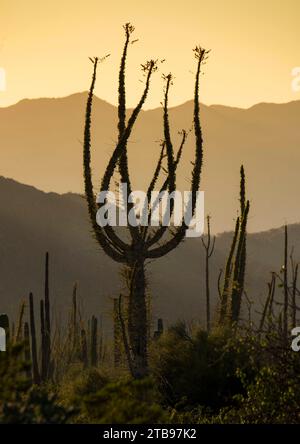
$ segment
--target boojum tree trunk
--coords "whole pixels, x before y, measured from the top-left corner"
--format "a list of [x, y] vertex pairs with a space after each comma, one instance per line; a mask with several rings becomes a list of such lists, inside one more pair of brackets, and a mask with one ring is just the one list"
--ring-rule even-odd
[[143, 377], [147, 372], [148, 365], [147, 354], [147, 339], [148, 331], [147, 324], [149, 320], [147, 318], [146, 293], [146, 287], [145, 264], [142, 258], [139, 262], [138, 260], [131, 270], [132, 275], [131, 278], [131, 284], [128, 301], [128, 333], [132, 354], [135, 358], [135, 364], [137, 376]]

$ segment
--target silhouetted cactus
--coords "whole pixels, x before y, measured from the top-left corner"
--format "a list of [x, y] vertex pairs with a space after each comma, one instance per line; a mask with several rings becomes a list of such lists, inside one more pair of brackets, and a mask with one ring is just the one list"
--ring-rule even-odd
[[15, 337], [15, 324], [13, 321], [11, 325], [11, 330], [10, 335], [11, 341], [12, 343]]
[[99, 344], [98, 349], [99, 350], [98, 355], [98, 360], [100, 363], [104, 362], [106, 353], [106, 348], [104, 340], [103, 328], [102, 321], [102, 317], [100, 317], [99, 324], [99, 331], [98, 340]]
[[273, 271], [271, 281], [272, 282], [268, 283], [270, 293], [271, 293], [270, 299], [268, 307], [268, 322], [269, 320], [268, 330], [271, 331], [271, 327], [273, 315], [273, 307], [275, 295], [276, 287], [276, 275]]
[[243, 166], [241, 166], [240, 173], [241, 178], [240, 183], [240, 216], [237, 218], [234, 235], [229, 254], [226, 264], [223, 290], [221, 296], [221, 304], [219, 324], [223, 324], [228, 321], [231, 323], [237, 323], [239, 319], [244, 286], [246, 263], [246, 241], [248, 216], [250, 205], [249, 201], [245, 199], [245, 175]]
[[[148, 325], [146, 299], [146, 284], [145, 265], [147, 260], [162, 257], [177, 247], [184, 238], [188, 227], [183, 219], [181, 225], [171, 232], [166, 226], [160, 226], [154, 233], [150, 233], [147, 226], [133, 226], [129, 224], [129, 232], [131, 240], [128, 244], [120, 238], [109, 224], [103, 227], [99, 226], [96, 221], [97, 205], [93, 188], [91, 168], [91, 118], [93, 95], [96, 79], [96, 72], [99, 59], [93, 58], [93, 74], [86, 107], [83, 160], [84, 166], [85, 195], [87, 200], [89, 214], [95, 237], [105, 253], [112, 259], [128, 268], [130, 277], [130, 285], [128, 299], [128, 319], [126, 327], [132, 360], [131, 371], [135, 378], [144, 377], [148, 372]], [[126, 123], [125, 68], [128, 48], [134, 28], [129, 24], [125, 24], [125, 42], [120, 64], [119, 77], [118, 122], [118, 141], [105, 171], [101, 184], [100, 191], [105, 192], [109, 190], [111, 181], [115, 171], [118, 167], [121, 180], [127, 187], [128, 195], [132, 192], [128, 168], [127, 144], [137, 118], [147, 97], [153, 72], [157, 69], [157, 61], [151, 60], [142, 66], [146, 79], [143, 94]], [[147, 195], [151, 194], [162, 167], [163, 154], [166, 150], [167, 168], [167, 177], [160, 191], [167, 191], [171, 194], [176, 188], [176, 172], [186, 137], [186, 132], [182, 131], [182, 141], [176, 157], [174, 150], [170, 132], [168, 109], [168, 102], [169, 90], [172, 83], [172, 76], [170, 74], [164, 77], [166, 84], [164, 95], [163, 114], [164, 141], [156, 169], [148, 189]], [[207, 58], [207, 51], [197, 46], [194, 52], [197, 62], [195, 81], [194, 100], [195, 159], [193, 165], [191, 184], [191, 196], [190, 206], [194, 215], [196, 205], [196, 193], [199, 189], [203, 155], [202, 144], [202, 134], [199, 115], [199, 80], [202, 66]], [[170, 205], [170, 213], [173, 213], [174, 202], [171, 198]], [[127, 214], [132, 210], [133, 204], [127, 204]], [[165, 232], [170, 236], [161, 244]], [[100, 208], [107, 202], [100, 203]]]
[[240, 232], [233, 272], [233, 283], [231, 297], [231, 320], [236, 323], [239, 319], [242, 297], [244, 289], [244, 283], [246, 260], [246, 233], [247, 221], [249, 209], [249, 202], [247, 202], [244, 213], [242, 219], [240, 228]]
[[45, 326], [44, 332], [45, 336], [44, 338], [45, 356], [47, 372], [46, 377], [48, 378], [50, 375], [51, 352], [51, 334], [50, 311], [50, 306], [49, 283], [49, 254], [50, 253], [46, 252], [45, 263], [45, 288], [44, 311], [44, 316], [45, 314], [44, 323], [44, 328]]
[[95, 367], [97, 367], [98, 363], [98, 345], [97, 347], [98, 339], [98, 321], [96, 317], [92, 315], [91, 326], [91, 365]]
[[[25, 322], [24, 325], [24, 352], [25, 362], [27, 363], [31, 363], [30, 343], [30, 335], [29, 326], [28, 322]], [[32, 378], [31, 371], [31, 366], [28, 366], [27, 371], [26, 369], [27, 378], [30, 379]]]
[[41, 337], [41, 368], [40, 377], [41, 381], [45, 381], [51, 378], [54, 369], [52, 360], [51, 359], [51, 329], [50, 308], [49, 285], [49, 254], [47, 251], [45, 258], [45, 271], [44, 294], [44, 299], [40, 300], [40, 315]]
[[250, 205], [249, 201], [246, 202], [245, 183], [245, 174], [243, 164], [240, 170], [241, 181], [240, 179], [240, 209], [241, 219], [240, 234], [239, 243], [237, 249], [236, 261], [235, 265], [234, 274], [234, 290], [232, 296], [232, 313], [233, 321], [238, 321], [239, 316], [240, 312], [241, 302], [244, 289], [244, 285], [246, 264], [246, 246], [247, 226], [248, 216]]
[[72, 329], [73, 341], [72, 339], [73, 345], [73, 349], [75, 353], [78, 349], [78, 333], [79, 331], [77, 317], [78, 316], [77, 311], [77, 283], [75, 283], [73, 288], [72, 303], [72, 317], [71, 315], [72, 321]]
[[30, 293], [29, 298], [29, 307], [30, 325], [31, 345], [32, 367], [32, 377], [33, 381], [36, 385], [40, 383], [40, 376], [38, 364], [37, 347], [36, 329], [35, 322], [34, 303], [33, 299], [33, 295], [34, 294]]
[[297, 324], [297, 318], [296, 320], [297, 313], [297, 309], [296, 298], [297, 292], [298, 272], [299, 264], [294, 264], [292, 259], [291, 257], [292, 263], [292, 292], [291, 311], [291, 325], [293, 329]]
[[267, 333], [270, 333], [272, 329], [273, 323], [273, 315], [274, 317], [273, 308], [274, 298], [276, 286], [276, 273], [272, 272], [271, 281], [267, 283], [268, 288], [268, 292], [267, 296], [260, 321], [258, 332], [260, 336], [264, 331], [264, 327], [267, 319], [268, 322], [267, 330]]
[[155, 340], [161, 338], [159, 337], [163, 334], [164, 328], [163, 323], [163, 319], [159, 318], [157, 322], [157, 329], [154, 333], [153, 339]]
[[239, 233], [240, 223], [239, 216], [236, 221], [235, 229], [233, 238], [226, 264], [225, 270], [224, 283], [223, 290], [221, 294], [221, 303], [219, 323], [223, 325], [227, 317], [228, 305], [228, 301], [230, 297], [230, 288], [232, 271], [233, 265], [232, 263], [236, 246], [237, 241]]
[[41, 333], [41, 380], [44, 381], [47, 379], [48, 370], [47, 361], [47, 348], [45, 340], [45, 335], [46, 337], [45, 330], [45, 325], [44, 304], [44, 300], [40, 300], [40, 313]]
[[25, 302], [23, 299], [20, 304], [19, 311], [17, 328], [16, 333], [16, 335], [14, 339], [16, 343], [21, 342], [23, 338], [23, 325], [25, 310]]
[[122, 338], [120, 321], [119, 316], [119, 302], [117, 298], [114, 298], [113, 303], [113, 317], [114, 339], [114, 365], [116, 368], [120, 366], [121, 362], [121, 344]]
[[289, 300], [288, 279], [288, 232], [287, 225], [285, 225], [284, 230], [284, 255], [283, 276], [283, 288], [284, 296], [283, 317], [283, 333], [285, 340], [287, 340], [288, 334], [288, 316]]
[[208, 333], [210, 330], [210, 293], [209, 270], [209, 261], [214, 251], [215, 243], [215, 236], [211, 240], [210, 223], [210, 217], [208, 214], [207, 219], [207, 232], [206, 241], [204, 237], [201, 238], [202, 244], [205, 250], [205, 272], [206, 294], [206, 325]]
[[86, 332], [82, 327], [81, 332], [81, 359], [83, 363], [84, 368], [87, 368], [88, 366], [88, 350], [87, 341]]

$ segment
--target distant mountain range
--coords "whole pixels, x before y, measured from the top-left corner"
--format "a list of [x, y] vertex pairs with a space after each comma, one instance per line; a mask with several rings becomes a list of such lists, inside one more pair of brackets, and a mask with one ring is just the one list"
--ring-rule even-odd
[[[212, 229], [216, 232], [231, 230], [236, 212], [239, 183], [239, 167], [242, 162], [246, 168], [248, 194], [251, 200], [251, 206], [249, 226], [250, 231], [255, 232], [281, 226], [286, 222], [291, 223], [300, 221], [299, 191], [300, 187], [299, 165], [300, 161], [300, 133], [299, 129], [300, 101], [283, 104], [258, 104], [246, 110], [217, 105], [201, 106], [201, 117], [204, 135], [204, 163], [201, 189], [205, 191], [206, 212], [212, 215]], [[6, 108], [0, 108], [0, 174], [47, 191], [83, 193], [82, 168], [82, 143], [86, 93], [78, 93], [65, 98], [25, 100]], [[154, 169], [159, 152], [158, 140], [162, 137], [161, 108], [142, 112], [129, 145], [130, 170], [133, 176], [134, 189], [144, 190]], [[98, 186], [116, 139], [116, 108], [95, 97], [93, 117], [93, 163], [95, 184]], [[192, 101], [170, 109], [174, 139], [178, 145], [179, 141], [177, 132], [183, 128], [190, 129], [192, 121]], [[182, 165], [178, 173], [180, 189], [188, 189], [190, 177], [190, 162], [193, 158], [193, 137], [190, 133], [186, 147]]]
[[[43, 293], [44, 253], [50, 251], [50, 287], [54, 316], [65, 316], [69, 311], [73, 282], [79, 281], [79, 293], [86, 314], [96, 313], [103, 316], [108, 322], [111, 317], [112, 297], [118, 296], [121, 286], [118, 266], [105, 256], [92, 236], [88, 218], [85, 200], [77, 194], [66, 194], [46, 193], [29, 186], [0, 177], [0, 312], [7, 312], [16, 316], [17, 306], [21, 298], [25, 297], [33, 290], [37, 302]], [[199, 238], [187, 240], [169, 255], [148, 265], [149, 291], [152, 296], [154, 317], [163, 317], [167, 323], [180, 319], [205, 319], [204, 256], [201, 242]], [[253, 313], [260, 308], [266, 294], [266, 283], [270, 276], [270, 271], [279, 270], [282, 264], [283, 250], [283, 228], [248, 235], [248, 260], [246, 284], [248, 296], [255, 302]], [[217, 236], [215, 252], [211, 261], [212, 272], [211, 281], [212, 296], [215, 307], [218, 299], [216, 283], [219, 269], [223, 267], [227, 256], [232, 233], [225, 233]], [[294, 246], [295, 260], [300, 260], [300, 224], [289, 226], [289, 237], [290, 247]], [[278, 289], [278, 296], [282, 290]]]

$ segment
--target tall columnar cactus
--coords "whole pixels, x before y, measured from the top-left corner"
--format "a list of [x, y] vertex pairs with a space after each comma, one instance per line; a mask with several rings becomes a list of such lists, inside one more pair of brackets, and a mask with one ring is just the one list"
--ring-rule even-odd
[[10, 333], [11, 342], [13, 342], [13, 341], [15, 337], [15, 323], [13, 322], [12, 321]]
[[103, 328], [102, 317], [100, 317], [99, 324], [98, 347], [98, 361], [100, 362], [104, 362], [105, 357], [106, 353], [106, 348], [104, 338], [104, 332]]
[[98, 321], [96, 317], [92, 315], [91, 326], [91, 365], [95, 367], [97, 367], [98, 361], [98, 345], [97, 347], [98, 341]]
[[292, 292], [291, 311], [291, 327], [293, 328], [296, 326], [297, 322], [296, 316], [297, 314], [297, 307], [296, 300], [297, 290], [298, 284], [297, 286], [298, 280], [298, 274], [299, 264], [294, 264], [293, 259], [292, 262]]
[[37, 347], [36, 329], [35, 322], [34, 303], [33, 299], [33, 295], [34, 294], [30, 293], [29, 298], [29, 305], [30, 327], [31, 345], [32, 367], [32, 377], [33, 381], [36, 385], [40, 383], [40, 376], [38, 364]]
[[71, 325], [72, 336], [73, 352], [76, 354], [78, 350], [78, 341], [79, 333], [78, 316], [77, 295], [77, 283], [75, 283], [73, 288], [72, 301], [72, 314], [71, 319], [72, 327]]
[[283, 289], [284, 295], [283, 316], [283, 334], [286, 341], [288, 337], [288, 320], [289, 298], [288, 277], [288, 232], [287, 225], [285, 225], [284, 230], [284, 255], [283, 276]]
[[[30, 343], [30, 335], [29, 326], [28, 322], [25, 322], [24, 325], [24, 334], [23, 332], [24, 338], [24, 356], [26, 364], [31, 362]], [[32, 375], [31, 374], [31, 370], [30, 365], [29, 365], [26, 371], [26, 372], [28, 379], [31, 379]]]
[[45, 338], [46, 337], [45, 330], [45, 323], [44, 304], [44, 299], [40, 300], [40, 316], [41, 336], [41, 380], [44, 381], [47, 379], [48, 372], [47, 353], [47, 348]]
[[241, 178], [240, 185], [240, 201], [241, 223], [241, 229], [240, 236], [237, 253], [235, 268], [236, 274], [234, 274], [234, 282], [238, 283], [234, 286], [235, 291], [232, 297], [232, 305], [233, 321], [237, 321], [239, 316], [241, 304], [242, 296], [244, 290], [244, 286], [246, 263], [246, 246], [247, 226], [248, 216], [250, 205], [249, 201], [246, 202], [245, 191], [245, 177], [244, 168], [242, 164], [240, 171]]
[[121, 328], [119, 316], [119, 302], [118, 298], [114, 298], [113, 314], [113, 318], [114, 338], [114, 365], [116, 368], [120, 366], [121, 362], [121, 339], [122, 337]]
[[44, 294], [44, 299], [40, 300], [40, 314], [41, 336], [41, 347], [42, 357], [41, 376], [41, 380], [44, 381], [51, 378], [52, 369], [51, 354], [51, 331], [50, 308], [49, 285], [49, 254], [47, 251], [45, 259], [45, 271]]
[[221, 301], [220, 314], [219, 323], [223, 325], [227, 317], [228, 305], [228, 300], [229, 302], [231, 288], [230, 287], [231, 283], [232, 267], [232, 263], [239, 233], [240, 223], [240, 218], [238, 217], [236, 221], [235, 229], [233, 238], [226, 264], [225, 269], [224, 281], [223, 288], [221, 295]]
[[239, 319], [243, 292], [244, 292], [244, 286], [246, 263], [246, 241], [248, 216], [250, 205], [249, 200], [246, 201], [245, 194], [245, 175], [243, 166], [241, 166], [240, 174], [241, 178], [240, 185], [240, 214], [236, 222], [235, 230], [228, 258], [226, 263], [223, 290], [221, 296], [221, 303], [219, 323], [222, 325], [228, 321], [235, 324], [237, 323]]
[[18, 322], [17, 326], [16, 335], [14, 339], [16, 343], [21, 342], [23, 339], [23, 323], [25, 311], [25, 302], [23, 299], [20, 304], [19, 312], [18, 317]]
[[88, 348], [87, 341], [86, 332], [84, 328], [82, 328], [81, 331], [81, 359], [83, 363], [84, 368], [87, 368], [88, 366]]
[[[92, 183], [91, 162], [91, 117], [94, 87], [95, 87], [98, 58], [93, 58], [93, 76], [87, 100], [85, 121], [83, 158], [84, 168], [85, 195], [87, 200], [89, 214], [95, 237], [105, 253], [115, 261], [127, 268], [130, 279], [130, 287], [128, 291], [128, 311], [127, 331], [132, 364], [128, 363], [134, 378], [140, 378], [148, 373], [147, 344], [148, 338], [146, 292], [146, 276], [145, 267], [148, 260], [159, 258], [167, 254], [178, 246], [184, 238], [188, 227], [183, 219], [180, 226], [170, 232], [165, 226], [159, 226], [156, 231], [150, 233], [148, 227], [135, 226], [129, 225], [130, 242], [125, 242], [109, 224], [101, 228], [96, 221], [96, 215], [98, 208]], [[131, 133], [149, 92], [151, 78], [157, 67], [156, 61], [152, 60], [141, 66], [146, 78], [143, 93], [138, 103], [127, 120], [126, 113], [125, 69], [128, 49], [134, 29], [129, 23], [124, 26], [125, 32], [125, 42], [119, 71], [118, 122], [118, 141], [109, 161], [101, 182], [100, 191], [108, 192], [114, 174], [117, 168], [122, 182], [127, 185], [128, 196], [132, 190], [128, 167], [127, 144]], [[148, 197], [153, 190], [162, 169], [167, 170], [167, 176], [160, 190], [172, 193], [176, 188], [176, 172], [186, 138], [186, 132], [182, 131], [182, 140], [176, 156], [174, 153], [174, 147], [171, 136], [168, 109], [168, 103], [169, 91], [172, 84], [172, 78], [170, 74], [164, 77], [166, 84], [164, 93], [163, 118], [164, 139], [157, 166], [147, 192]], [[203, 65], [207, 57], [207, 50], [197, 46], [194, 51], [197, 62], [195, 79], [194, 100], [194, 118], [195, 152], [191, 181], [191, 197], [190, 206], [194, 215], [196, 205], [196, 193], [199, 189], [203, 154], [203, 145], [199, 114], [199, 80]], [[166, 169], [162, 166], [165, 157], [167, 161]], [[173, 199], [169, 206], [173, 212]], [[128, 213], [133, 207], [129, 204], [127, 209]], [[100, 208], [107, 202], [99, 203]], [[167, 232], [167, 239], [162, 239]]]
[[206, 295], [206, 321], [207, 325], [206, 325], [208, 333], [210, 330], [210, 296], [209, 263], [210, 259], [214, 251], [215, 243], [215, 235], [213, 238], [211, 237], [210, 224], [210, 217], [208, 214], [207, 219], [207, 234], [206, 239], [203, 237], [201, 238], [203, 246], [205, 250], [205, 273]]
[[162, 334], [163, 334], [164, 328], [163, 323], [163, 319], [159, 318], [157, 322], [157, 329], [154, 333], [153, 339], [159, 339]]
[[[267, 284], [268, 288], [268, 292], [266, 300], [264, 306], [261, 318], [259, 325], [259, 329], [258, 331], [260, 336], [264, 331], [264, 327], [266, 319], [268, 319], [269, 323], [268, 327], [270, 327], [272, 319], [272, 306], [273, 304], [276, 285], [276, 274], [272, 273], [271, 281]], [[268, 328], [268, 331], [270, 331], [270, 328]]]
[[49, 377], [51, 357], [51, 334], [50, 311], [50, 306], [49, 283], [49, 254], [50, 253], [46, 252], [45, 263], [45, 282], [44, 307], [44, 311], [45, 319], [44, 317], [45, 333], [44, 343], [45, 347], [45, 355], [47, 370], [47, 377]]
[[[38, 384], [51, 378], [52, 374], [51, 350], [51, 330], [50, 307], [49, 282], [49, 254], [47, 251], [45, 258], [44, 299], [40, 299], [40, 326], [41, 348], [41, 370], [39, 370], [37, 346], [37, 339], [35, 317], [33, 294], [29, 293], [29, 322], [31, 342], [32, 379], [33, 383]], [[16, 334], [18, 335], [19, 326]]]

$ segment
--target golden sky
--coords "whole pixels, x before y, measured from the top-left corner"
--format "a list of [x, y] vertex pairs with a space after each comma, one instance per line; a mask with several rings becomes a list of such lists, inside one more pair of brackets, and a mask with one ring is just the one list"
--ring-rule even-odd
[[[201, 101], [208, 104], [216, 103], [234, 106], [247, 107], [258, 102], [283, 102], [300, 99], [300, 93], [291, 89], [292, 69], [300, 65], [300, 0], [294, 0], [146, 0], [99, 1], [93, 0], [55, 0], [49, 1], [27, 0], [0, 0], [0, 68], [4, 68], [6, 73], [6, 91], [0, 91], [0, 107], [12, 104], [23, 98], [45, 97], [59, 97], [87, 89], [90, 81], [91, 65], [87, 56], [101, 56], [111, 52], [111, 57], [100, 67], [96, 95], [112, 103], [116, 103], [117, 90], [116, 85], [119, 59], [123, 41], [122, 24], [130, 20], [136, 27], [135, 35], [140, 41], [130, 48], [127, 79], [128, 91], [128, 105], [132, 106], [136, 102], [141, 89], [139, 65], [150, 58], [166, 58], [166, 62], [161, 67], [162, 73], [172, 71], [175, 77], [170, 103], [176, 106], [192, 97], [194, 63], [192, 49], [198, 43], [212, 50], [202, 83]], [[158, 107], [162, 97], [162, 77], [157, 72], [146, 108]]]

